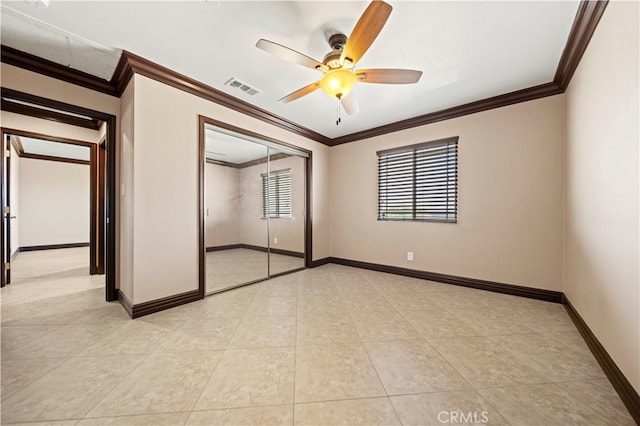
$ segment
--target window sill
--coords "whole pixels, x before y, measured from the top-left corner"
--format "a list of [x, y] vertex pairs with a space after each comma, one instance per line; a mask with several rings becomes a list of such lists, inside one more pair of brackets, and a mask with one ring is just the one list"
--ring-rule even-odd
[[453, 224], [457, 223], [457, 219], [448, 219], [450, 220], [444, 219], [397, 219], [381, 218], [377, 218], [377, 221], [382, 222], [428, 222], [445, 223], [449, 223]]

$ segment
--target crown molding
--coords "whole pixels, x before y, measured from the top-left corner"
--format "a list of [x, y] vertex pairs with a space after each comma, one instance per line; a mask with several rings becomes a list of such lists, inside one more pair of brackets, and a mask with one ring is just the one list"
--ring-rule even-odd
[[142, 75], [194, 95], [260, 120], [321, 143], [329, 144], [330, 138], [320, 134], [244, 101], [238, 99], [212, 87], [127, 51], [123, 51], [123, 55], [126, 59], [126, 63], [120, 71], [116, 81], [119, 88], [126, 87], [125, 79], [130, 78], [135, 74]]
[[557, 84], [563, 91], [567, 89], [571, 79], [575, 72], [602, 16], [608, 4], [608, 0], [597, 1], [587, 0], [581, 1], [565, 47], [555, 74], [553, 82]]
[[96, 91], [113, 96], [118, 96], [112, 84], [108, 81], [94, 76], [90, 74], [67, 67], [37, 56], [3, 45], [0, 48], [1, 62], [67, 82]]
[[365, 139], [390, 133], [408, 129], [484, 111], [544, 97], [563, 93], [562, 89], [553, 82], [544, 84], [461, 105], [389, 124], [335, 138], [330, 141], [329, 145], [333, 146]]
[[6, 46], [1, 46], [1, 58], [2, 62], [114, 96], [120, 97], [134, 74], [139, 74], [270, 124], [326, 145], [333, 146], [399, 131], [492, 109], [564, 93], [608, 4], [608, 0], [581, 0], [568, 39], [552, 81], [547, 83], [437, 111], [335, 138], [330, 138], [205, 84], [127, 51], [123, 51], [111, 81], [104, 80], [83, 72], [75, 70]]

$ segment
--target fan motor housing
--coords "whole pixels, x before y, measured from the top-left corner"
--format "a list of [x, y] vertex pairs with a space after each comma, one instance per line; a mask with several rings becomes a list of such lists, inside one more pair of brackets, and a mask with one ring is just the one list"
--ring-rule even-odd
[[342, 52], [341, 50], [333, 50], [324, 56], [323, 60], [323, 64], [332, 69], [341, 67], [340, 63], [340, 59]]
[[333, 50], [324, 56], [323, 60], [323, 64], [330, 69], [340, 68], [342, 65], [340, 62], [342, 51], [347, 41], [347, 36], [341, 33], [337, 33], [332, 35], [328, 38], [328, 42], [330, 46]]

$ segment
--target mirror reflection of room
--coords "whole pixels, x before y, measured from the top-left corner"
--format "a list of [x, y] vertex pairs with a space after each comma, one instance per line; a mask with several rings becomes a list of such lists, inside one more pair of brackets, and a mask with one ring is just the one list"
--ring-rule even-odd
[[206, 294], [266, 279], [271, 276], [304, 267], [305, 159], [272, 146], [268, 146], [207, 128], [205, 146], [205, 198]]
[[266, 174], [262, 175], [263, 218], [269, 217], [269, 238], [270, 266], [269, 271], [271, 276], [284, 272], [304, 267], [304, 236], [305, 160], [301, 157], [289, 154], [270, 148], [269, 153], [269, 179]]

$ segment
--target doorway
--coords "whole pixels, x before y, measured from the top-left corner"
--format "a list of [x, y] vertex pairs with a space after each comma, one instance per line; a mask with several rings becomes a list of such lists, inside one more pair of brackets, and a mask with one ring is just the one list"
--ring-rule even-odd
[[6, 148], [3, 163], [4, 194], [3, 203], [5, 210], [3, 229], [4, 248], [3, 259], [5, 266], [3, 279], [5, 285], [11, 284], [12, 260], [19, 252], [76, 248], [89, 246], [87, 263], [90, 275], [104, 274], [104, 250], [100, 248], [104, 241], [104, 230], [99, 227], [104, 210], [105, 189], [100, 184], [99, 158], [103, 149], [96, 143], [57, 137], [14, 129], [2, 128], [2, 137]]
[[[95, 231], [91, 237], [96, 239], [95, 252], [90, 256], [102, 259], [101, 264], [96, 263], [97, 273], [105, 273], [105, 301], [114, 301], [118, 299], [116, 284], [116, 183], [116, 163], [117, 159], [116, 142], [116, 117], [110, 114], [53, 100], [7, 88], [2, 88], [2, 106], [3, 110], [41, 119], [56, 121], [75, 126], [94, 128], [103, 125], [104, 141], [96, 146], [94, 157], [97, 171], [91, 175], [97, 180], [91, 185], [102, 188], [105, 197], [97, 197], [98, 201], [91, 215], [92, 219], [96, 221]], [[10, 171], [10, 166], [6, 167], [7, 154], [4, 145], [0, 151], [0, 176], [2, 180], [2, 206], [3, 220], [0, 229], [1, 247], [2, 253], [0, 257], [2, 261], [0, 286], [6, 286], [7, 270], [10, 284], [10, 247], [7, 247], [5, 236], [10, 232], [10, 216], [6, 219], [8, 205], [6, 171]], [[3, 145], [7, 142], [3, 130], [2, 139]]]
[[201, 175], [201, 284], [204, 294], [209, 295], [303, 269], [309, 265], [311, 256], [310, 231], [310, 152], [306, 150], [211, 119], [200, 117]]

